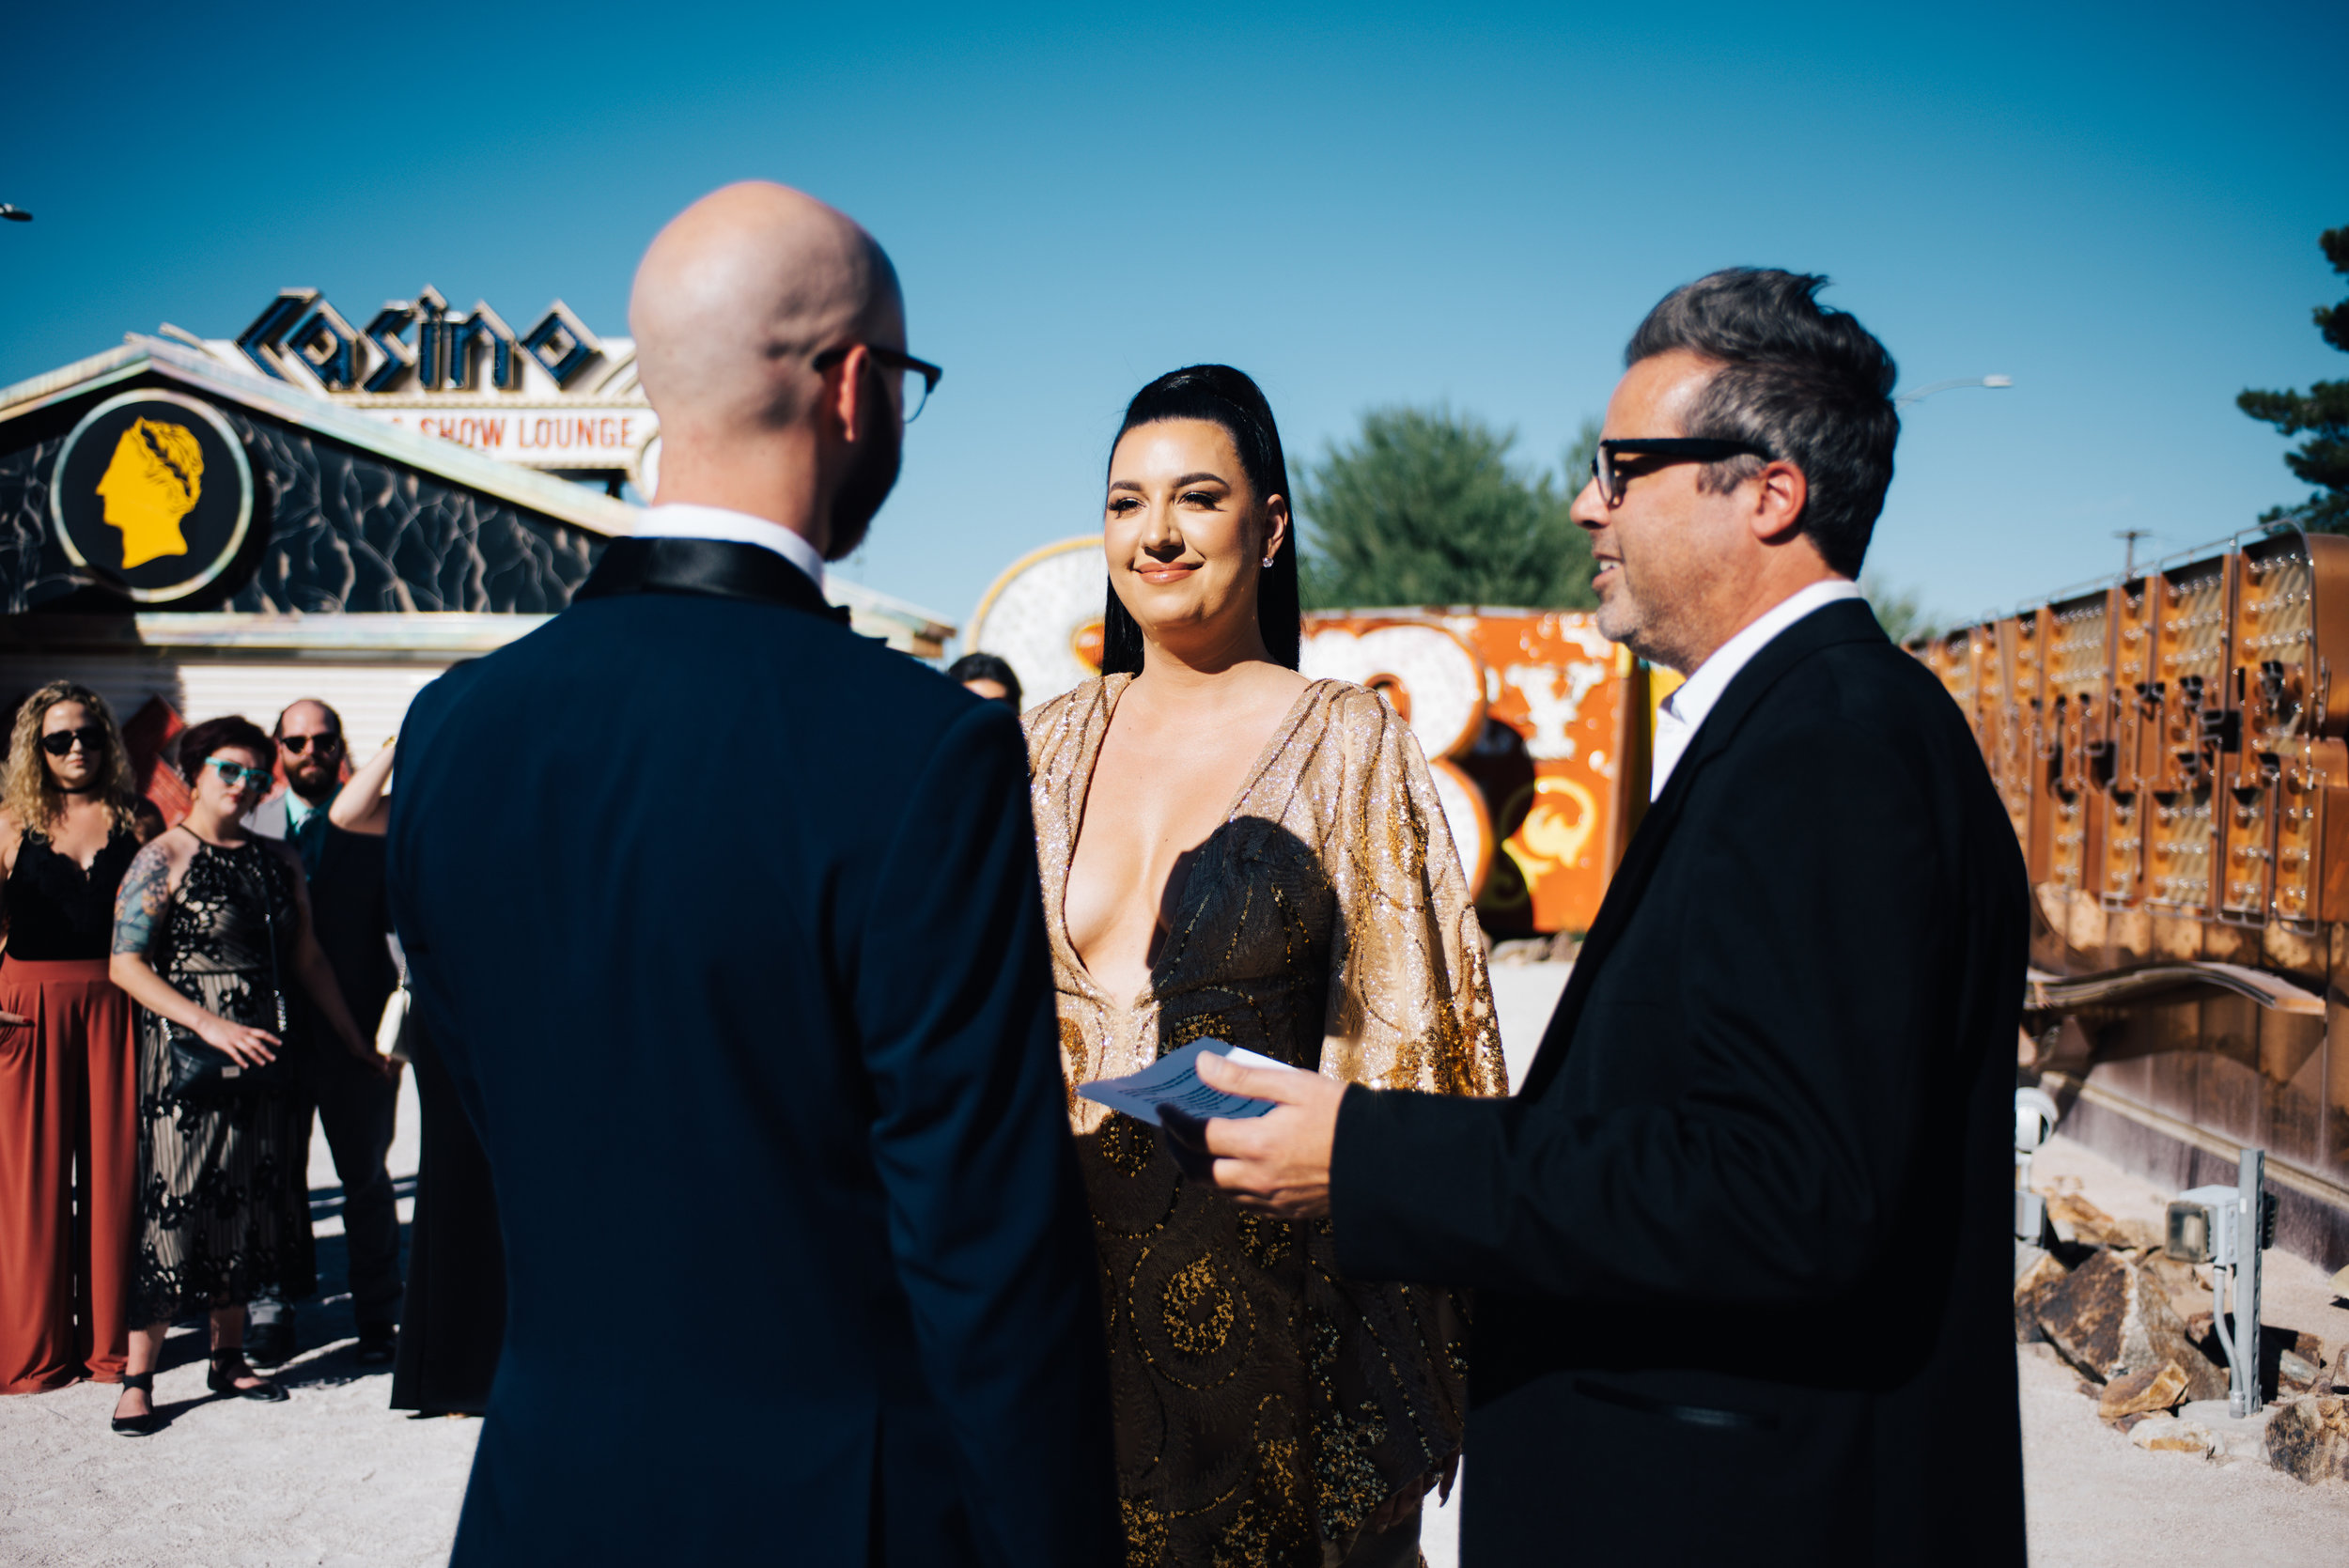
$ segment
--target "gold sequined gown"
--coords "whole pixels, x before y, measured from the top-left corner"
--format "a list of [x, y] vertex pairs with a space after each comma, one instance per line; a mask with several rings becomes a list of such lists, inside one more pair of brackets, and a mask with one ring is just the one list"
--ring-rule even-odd
[[1506, 1093], [1495, 1015], [1470, 894], [1423, 758], [1405, 725], [1377, 694], [1341, 681], [1312, 682], [1283, 719], [1221, 826], [1193, 857], [1144, 994], [1128, 1000], [1104, 994], [1074, 953], [1062, 916], [1066, 877], [1098, 750], [1128, 675], [1095, 679], [1027, 714], [1034, 806], [1071, 1116], [1096, 1219], [1109, 1340], [1119, 1485], [1131, 1568], [1322, 1568], [1345, 1562], [1371, 1509], [1457, 1452], [1465, 1411], [1465, 1310], [1450, 1293], [1416, 1286], [1357, 1283], [1337, 1275], [1329, 1222], [1282, 1222], [1247, 1215], [1207, 1187], [1184, 1180], [1152, 1129], [1073, 1094], [1078, 1083], [1129, 1073], [1197, 1038], [1212, 1036], [1348, 1081], [1458, 1094]]

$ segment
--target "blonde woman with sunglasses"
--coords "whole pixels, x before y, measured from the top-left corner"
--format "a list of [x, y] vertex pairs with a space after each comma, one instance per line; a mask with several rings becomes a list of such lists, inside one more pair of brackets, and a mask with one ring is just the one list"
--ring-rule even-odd
[[135, 1157], [130, 1002], [109, 978], [107, 955], [116, 891], [139, 846], [163, 830], [160, 815], [135, 792], [120, 736], [104, 700], [85, 686], [57, 680], [31, 693], [17, 708], [0, 787], [0, 907], [7, 924], [7, 952], [0, 963], [0, 1393], [39, 1393], [86, 1377], [107, 1383], [123, 1374], [127, 1346], [127, 1268]]
[[143, 1007], [138, 1051], [139, 1193], [131, 1267], [132, 1333], [113, 1429], [135, 1436], [157, 1430], [152, 1379], [170, 1321], [207, 1309], [212, 1325], [209, 1389], [226, 1397], [275, 1402], [288, 1395], [254, 1371], [242, 1353], [247, 1300], [268, 1287], [293, 1300], [316, 1289], [312, 1239], [301, 1166], [310, 1108], [281, 1053], [338, 1047], [336, 1042], [288, 1040], [290, 988], [299, 984], [345, 1050], [380, 1062], [357, 1030], [311, 925], [304, 878], [292, 846], [251, 835], [242, 819], [272, 789], [274, 745], [264, 730], [239, 716], [198, 723], [180, 737], [180, 768], [194, 793], [187, 817], [138, 852], [121, 884], [114, 922], [112, 976]]

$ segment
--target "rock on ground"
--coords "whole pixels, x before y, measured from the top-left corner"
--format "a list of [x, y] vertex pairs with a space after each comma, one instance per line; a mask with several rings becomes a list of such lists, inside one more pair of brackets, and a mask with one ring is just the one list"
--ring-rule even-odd
[[2037, 1323], [2064, 1359], [2092, 1380], [2107, 1382], [2131, 1374], [2155, 1372], [2170, 1363], [2181, 1370], [2189, 1398], [2217, 1398], [2226, 1392], [2226, 1376], [2191, 1342], [2166, 1292], [2122, 1252], [2101, 1250], [2040, 1294]]
[[2305, 1483], [2349, 1483], [2349, 1402], [2329, 1393], [2299, 1397], [2278, 1405], [2267, 1425], [2267, 1454], [2274, 1467]]

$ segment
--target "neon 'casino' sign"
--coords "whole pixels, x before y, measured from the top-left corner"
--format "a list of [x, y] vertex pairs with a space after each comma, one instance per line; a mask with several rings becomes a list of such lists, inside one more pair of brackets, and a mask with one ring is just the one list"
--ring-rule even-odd
[[525, 355], [565, 391], [603, 353], [603, 345], [559, 299], [524, 333], [518, 334], [484, 301], [462, 315], [451, 313], [445, 299], [428, 286], [412, 301], [389, 301], [363, 328], [356, 328], [314, 288], [285, 288], [237, 338], [234, 345], [255, 366], [274, 379], [287, 380], [278, 358], [291, 355], [327, 392], [383, 395], [410, 392], [519, 391], [522, 386]]

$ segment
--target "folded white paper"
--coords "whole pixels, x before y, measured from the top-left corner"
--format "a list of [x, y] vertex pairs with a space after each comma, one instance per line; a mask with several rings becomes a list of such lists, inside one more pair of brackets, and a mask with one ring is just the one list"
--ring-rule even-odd
[[1208, 1037], [1163, 1056], [1144, 1070], [1120, 1078], [1092, 1081], [1078, 1087], [1079, 1094], [1152, 1126], [1160, 1126], [1160, 1108], [1170, 1107], [1199, 1121], [1216, 1118], [1239, 1119], [1260, 1116], [1273, 1109], [1273, 1102], [1221, 1092], [1207, 1085], [1198, 1076], [1194, 1062], [1203, 1051], [1222, 1056], [1236, 1064], [1289, 1071], [1300, 1070], [1267, 1056]]

